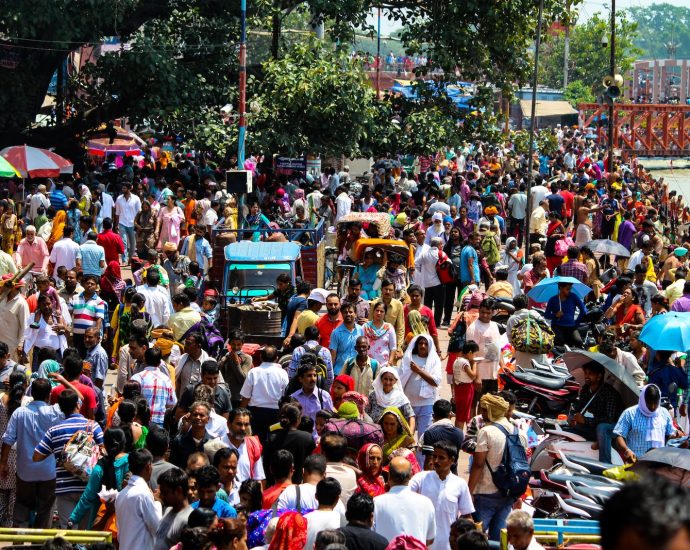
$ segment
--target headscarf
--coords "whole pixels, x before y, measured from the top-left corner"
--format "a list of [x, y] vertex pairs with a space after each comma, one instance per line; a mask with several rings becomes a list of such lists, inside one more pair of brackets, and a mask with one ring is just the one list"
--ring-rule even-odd
[[302, 199], [304, 199], [305, 195], [304, 189], [298, 188], [296, 189], [295, 189], [293, 193], [295, 200]]
[[86, 198], [91, 199], [92, 197], [91, 192], [87, 186], [83, 184], [82, 184], [79, 189], [81, 197], [82, 198]]
[[289, 512], [282, 515], [280, 518], [274, 535], [269, 546], [268, 550], [303, 550], [307, 540], [307, 519], [297, 512]]
[[383, 418], [388, 414], [391, 414], [395, 416], [399, 422], [402, 428], [402, 436], [413, 437], [413, 433], [406, 418], [404, 416], [398, 407], [387, 407], [383, 412], [378, 422], [381, 423]]
[[331, 397], [334, 398], [333, 391], [333, 385], [337, 382], [341, 384], [346, 387], [348, 392], [354, 391], [354, 387], [355, 383], [354, 380], [351, 376], [342, 374], [337, 376], [334, 380], [330, 390]]
[[480, 408], [487, 410], [487, 416], [491, 422], [495, 422], [506, 416], [509, 407], [509, 403], [501, 397], [489, 394], [484, 394], [480, 400]]
[[649, 384], [641, 388], [639, 397], [638, 408], [643, 416], [651, 420], [646, 426], [646, 431], [644, 436], [645, 442], [649, 448], [655, 448], [664, 446], [665, 442], [665, 426], [667, 419], [660, 406], [654, 411], [650, 411], [647, 405], [645, 398], [646, 393], [649, 388], [654, 387], [661, 393], [657, 385]]
[[355, 391], [348, 391], [343, 395], [342, 400], [343, 403], [348, 402], [354, 403], [357, 407], [359, 412], [359, 417], [362, 418], [369, 403], [369, 401], [367, 397]]
[[356, 404], [352, 402], [343, 402], [338, 409], [338, 417], [349, 420], [358, 420], [360, 416], [358, 408]]
[[357, 480], [358, 487], [356, 492], [366, 493], [373, 497], [378, 496], [385, 493], [385, 484], [381, 475], [381, 466], [376, 472], [372, 471], [372, 467], [370, 461], [370, 454], [373, 449], [378, 448], [381, 452], [382, 460], [383, 458], [383, 451], [380, 445], [372, 443], [367, 443], [358, 451], [357, 461], [361, 474]]
[[658, 407], [655, 411], [650, 411], [648, 407], [645, 399], [645, 395], [647, 390], [652, 387], [656, 387], [660, 391], [658, 387], [654, 384], [648, 384], [641, 388], [640, 392], [638, 405], [641, 413], [646, 417], [650, 418], [654, 417], [659, 416], [660, 410]]
[[39, 379], [47, 379], [50, 383], [52, 388], [56, 387], [59, 383], [55, 379], [48, 376], [51, 373], [56, 373], [60, 372], [61, 368], [60, 364], [54, 360], [44, 360], [39, 366], [38, 371], [32, 374], [31, 377], [32, 380]]
[[107, 266], [101, 278], [100, 284], [101, 290], [104, 294], [109, 294], [116, 295], [120, 299], [126, 285], [121, 276], [121, 269], [119, 263], [113, 259]]
[[[387, 366], [380, 369], [376, 378], [373, 383], [373, 389], [378, 407], [389, 408], [397, 408], [410, 404], [409, 400], [404, 394], [400, 380], [400, 376], [397, 369], [389, 366]], [[395, 377], [396, 382], [389, 393], [384, 392], [382, 381], [382, 376], [387, 373], [391, 374]]]
[[[415, 337], [411, 340], [406, 349], [404, 354], [399, 372], [401, 386], [404, 388], [408, 381], [413, 377], [418, 375], [412, 372], [411, 365], [413, 361], [426, 372], [432, 375], [437, 374], [438, 378], [437, 382], [440, 386], [440, 378], [442, 371], [442, 365], [431, 336], [423, 334]], [[420, 397], [429, 399], [432, 398], [436, 399], [438, 395], [438, 386], [434, 386], [422, 379], [420, 391]], [[429, 352], [427, 357], [423, 358], [413, 355], [413, 350], [419, 338], [423, 338], [427, 340]], [[424, 360], [424, 364], [419, 363]]]
[[422, 316], [419, 310], [410, 310], [408, 316], [408, 321], [411, 328], [412, 334], [414, 336], [421, 334], [428, 334], [428, 329], [422, 320]]
[[489, 206], [484, 209], [484, 214], [488, 216], [493, 215], [498, 215], [498, 209], [494, 206]]
[[[388, 457], [389, 461], [396, 457], [405, 458], [410, 463], [411, 467], [411, 475], [413, 476], [418, 473], [422, 471], [421, 467], [417, 461], [415, 453], [411, 450], [405, 447], [401, 447], [391, 452]], [[382, 469], [387, 472], [389, 471], [388, 464]]]
[[46, 244], [50, 250], [57, 241], [63, 237], [64, 229], [66, 223], [67, 215], [65, 210], [59, 210], [55, 215], [53, 221], [52, 230], [49, 238]]
[[387, 544], [385, 550], [426, 550], [426, 545], [422, 541], [411, 535], [398, 535]]

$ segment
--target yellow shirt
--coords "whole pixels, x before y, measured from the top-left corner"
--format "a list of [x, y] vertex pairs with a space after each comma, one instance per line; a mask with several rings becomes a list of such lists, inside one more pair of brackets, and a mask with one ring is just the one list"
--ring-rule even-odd
[[192, 326], [200, 321], [201, 317], [199, 313], [190, 307], [187, 307], [171, 315], [167, 326], [173, 331], [174, 338], [176, 341], [180, 341], [184, 335]]
[[304, 334], [305, 330], [310, 326], [314, 326], [316, 322], [319, 318], [318, 314], [309, 309], [304, 309], [300, 314], [297, 321], [296, 333]]

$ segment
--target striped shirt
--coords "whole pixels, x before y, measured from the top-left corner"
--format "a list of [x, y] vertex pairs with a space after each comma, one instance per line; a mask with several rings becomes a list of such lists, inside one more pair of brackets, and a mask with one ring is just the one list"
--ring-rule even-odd
[[91, 430], [98, 445], [103, 445], [103, 433], [100, 427], [96, 422], [88, 420], [80, 414], [74, 414], [69, 416], [63, 421], [49, 428], [37, 446], [35, 451], [45, 456], [53, 454], [56, 458], [56, 494], [62, 494], [74, 492], [83, 492], [87, 482], [82, 481], [64, 469], [62, 465], [64, 448], [74, 434], [80, 431]]
[[68, 201], [66, 196], [62, 190], [55, 189], [50, 193], [49, 199], [51, 206], [57, 211], [62, 210], [66, 210]]
[[161, 426], [163, 425], [166, 408], [174, 406], [177, 402], [173, 385], [169, 377], [164, 374], [156, 367], [147, 366], [144, 370], [132, 376], [130, 380], [140, 382], [141, 388], [142, 396], [146, 398], [151, 408], [151, 422]]
[[87, 328], [95, 327], [99, 318], [104, 321], [102, 325], [105, 328], [106, 310], [106, 304], [96, 293], [88, 300], [86, 300], [83, 292], [72, 299], [73, 315], [73, 334], [84, 334]]

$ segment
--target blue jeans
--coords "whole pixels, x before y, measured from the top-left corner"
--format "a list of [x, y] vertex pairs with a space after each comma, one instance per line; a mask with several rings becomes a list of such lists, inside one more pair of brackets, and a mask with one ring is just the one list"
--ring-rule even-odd
[[612, 459], [612, 442], [614, 438], [613, 432], [614, 424], [601, 423], [596, 426], [596, 436], [599, 448], [599, 461], [607, 463], [611, 463]]
[[121, 237], [124, 242], [125, 248], [125, 253], [123, 254], [124, 262], [126, 262], [130, 259], [136, 255], [136, 240], [135, 231], [134, 227], [128, 227], [122, 224], [119, 224], [119, 232]]
[[475, 510], [474, 517], [476, 522], [482, 522], [484, 531], [488, 533], [490, 541], [500, 541], [500, 530], [505, 527], [507, 517], [512, 509], [515, 499], [496, 492], [495, 494], [482, 494], [474, 495], [474, 500]]
[[[415, 414], [415, 418], [416, 430], [418, 435], [418, 439], [420, 439], [422, 435], [429, 427], [432, 423], [433, 409], [433, 405], [423, 405], [425, 406], [412, 407]], [[415, 453], [415, 455], [421, 467], [424, 468], [424, 455], [421, 449]]]

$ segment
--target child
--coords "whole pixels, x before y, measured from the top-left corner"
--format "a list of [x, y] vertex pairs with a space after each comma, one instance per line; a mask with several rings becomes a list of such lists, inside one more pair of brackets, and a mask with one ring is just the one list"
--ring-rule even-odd
[[198, 262], [192, 261], [189, 265], [189, 274], [187, 278], [184, 283], [184, 286], [199, 289], [203, 282], [203, 276]]
[[199, 499], [190, 506], [195, 509], [200, 507], [211, 509], [215, 512], [219, 519], [226, 518], [233, 518], [237, 515], [234, 507], [217, 497], [219, 485], [221, 481], [220, 475], [217, 469], [210, 465], [206, 465], [193, 471], [193, 476], [196, 481], [196, 491]]
[[216, 297], [212, 296], [204, 296], [202, 304], [202, 317], [206, 319], [210, 324], [214, 324], [218, 317], [219, 311], [219, 306]]
[[475, 362], [474, 355], [479, 349], [478, 344], [470, 339], [463, 344], [462, 352], [453, 365], [452, 386], [455, 403], [456, 413], [456, 427], [463, 429], [466, 423], [470, 420], [472, 404], [474, 396], [474, 387], [475, 383], [480, 381], [478, 378], [478, 370]]
[[397, 255], [391, 254], [388, 259], [387, 265], [377, 271], [377, 279], [374, 283], [373, 287], [374, 291], [378, 292], [382, 285], [383, 279], [390, 281], [394, 284], [395, 290], [394, 298], [404, 300], [405, 289], [409, 286], [407, 277], [407, 273], [405, 269], [401, 267], [401, 258]]

